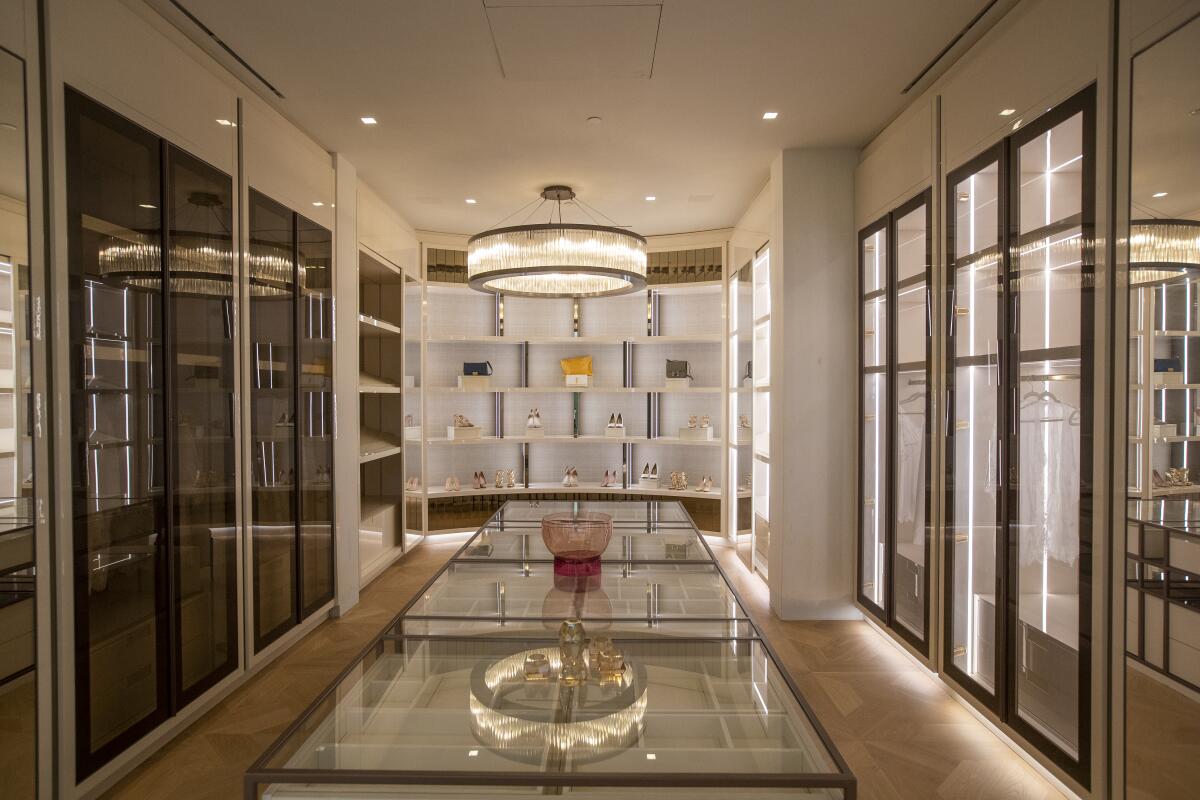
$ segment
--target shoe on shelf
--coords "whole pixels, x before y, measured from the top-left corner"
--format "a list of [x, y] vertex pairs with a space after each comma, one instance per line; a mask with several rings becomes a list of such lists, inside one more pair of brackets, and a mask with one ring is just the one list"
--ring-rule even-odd
[[570, 479], [570, 467], [564, 469], [564, 475], [561, 482], [562, 486], [567, 487], [571, 486]]
[[459, 428], [463, 428], [476, 427], [468, 418], [461, 414], [454, 414], [453, 419], [454, 427]]
[[[507, 488], [515, 488], [515, 469], [508, 469], [506, 473], [507, 484]], [[539, 428], [540, 426], [540, 418], [539, 420]]]
[[651, 471], [650, 476], [651, 480], [658, 480], [659, 475], [657, 465], [655, 462]]
[[534, 410], [530, 409], [527, 416], [527, 429], [531, 429], [536, 427], [534, 420]]
[[688, 426], [691, 430], [697, 428], [698, 420], [697, 415], [693, 414], [688, 416]]
[[739, 427], [742, 428], [748, 429], [752, 427], [751, 423], [747, 415], [743, 414], [739, 414]]
[[495, 471], [494, 482], [494, 488], [503, 488], [505, 484], [505, 472], [502, 468]]
[[609, 428], [613, 428], [617, 427], [616, 417], [615, 413], [610, 413], [610, 417], [607, 426]]
[[452, 485], [454, 485], [452, 476], [448, 476], [445, 481], [444, 488], [445, 492], [450, 492], [454, 490]]
[[698, 491], [703, 492], [709, 492], [712, 486], [712, 479], [708, 476], [703, 476], [700, 482], [698, 487]]
[[649, 480], [650, 476], [650, 465], [647, 461], [641, 474], [641, 480]]
[[616, 426], [622, 428], [624, 427], [623, 418], [623, 414], [618, 413], [617, 417]]
[[705, 429], [709, 428], [711, 426], [711, 422], [710, 415], [702, 415], [700, 421], [700, 428]]
[[579, 478], [577, 470], [575, 467], [571, 467], [572, 486], [576, 487], [579, 486]]
[[540, 416], [540, 408], [534, 408], [533, 411], [533, 420], [534, 422], [533, 427], [538, 428], [542, 428], [543, 424], [542, 420]]
[[607, 488], [610, 484], [610, 472], [606, 469], [603, 476], [600, 486], [603, 488]]

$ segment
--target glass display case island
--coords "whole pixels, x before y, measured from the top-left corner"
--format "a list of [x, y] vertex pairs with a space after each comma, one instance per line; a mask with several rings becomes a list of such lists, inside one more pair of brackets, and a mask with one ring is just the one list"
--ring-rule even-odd
[[[644, 797], [650, 792], [680, 797], [855, 798], [856, 780], [765, 640], [761, 636], [680, 502], [535, 502], [513, 499], [502, 506], [462, 547], [370, 645], [246, 772], [245, 798], [526, 797], [569, 793], [573, 796]], [[600, 551], [598, 570], [555, 567], [566, 514], [586, 517], [589, 554]], [[611, 518], [611, 536], [597, 535], [594, 526], [605, 516]], [[543, 537], [543, 518], [550, 517], [551, 530]]]

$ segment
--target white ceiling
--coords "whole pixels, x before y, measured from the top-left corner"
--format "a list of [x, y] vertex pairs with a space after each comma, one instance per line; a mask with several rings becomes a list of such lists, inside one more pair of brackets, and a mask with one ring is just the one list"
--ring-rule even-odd
[[[770, 162], [779, 149], [798, 146], [863, 145], [907, 103], [901, 89], [987, 4], [987, 0], [566, 0], [260, 0], [181, 0], [193, 14], [286, 96], [275, 105], [329, 150], [344, 153], [362, 177], [416, 227], [456, 233], [477, 233], [530, 202], [544, 184], [570, 183], [584, 201], [645, 235], [732, 226], [768, 178]], [[775, 122], [760, 119], [767, 109], [780, 112]], [[367, 114], [380, 120], [371, 128], [358, 121]]]

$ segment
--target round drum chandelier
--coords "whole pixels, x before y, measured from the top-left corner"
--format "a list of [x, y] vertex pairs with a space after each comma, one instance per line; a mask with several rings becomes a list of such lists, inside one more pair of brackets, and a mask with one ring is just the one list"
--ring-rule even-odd
[[[578, 207], [591, 216], [587, 206], [576, 199], [575, 192], [568, 186], [548, 186], [541, 193], [541, 202], [529, 213], [529, 219], [548, 203], [553, 203], [549, 222], [494, 228], [471, 237], [468, 242], [468, 283], [472, 288], [485, 292], [528, 297], [597, 297], [619, 295], [644, 289], [646, 285], [646, 239], [621, 227], [596, 224], [567, 223], [563, 221], [563, 204]], [[528, 205], [508, 218], [526, 210]]]
[[1129, 280], [1132, 287], [1167, 282], [1184, 277], [1200, 275], [1200, 221], [1181, 219], [1143, 219], [1131, 221], [1129, 245]]

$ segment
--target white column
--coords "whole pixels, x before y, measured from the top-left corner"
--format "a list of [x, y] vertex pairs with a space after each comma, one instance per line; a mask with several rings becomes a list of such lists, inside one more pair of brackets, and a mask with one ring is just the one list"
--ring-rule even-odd
[[335, 264], [334, 287], [335, 334], [334, 355], [335, 436], [334, 453], [335, 497], [336, 617], [344, 614], [358, 602], [360, 589], [359, 538], [360, 507], [358, 366], [359, 362], [358, 293], [357, 177], [355, 168], [342, 154], [335, 154]]
[[771, 166], [772, 211], [770, 245], [772, 293], [771, 433], [769, 586], [772, 610], [782, 619], [849, 619], [861, 617], [853, 605], [856, 470], [858, 441], [856, 415], [858, 331], [853, 186], [859, 151], [853, 148], [802, 148], [782, 151]]

